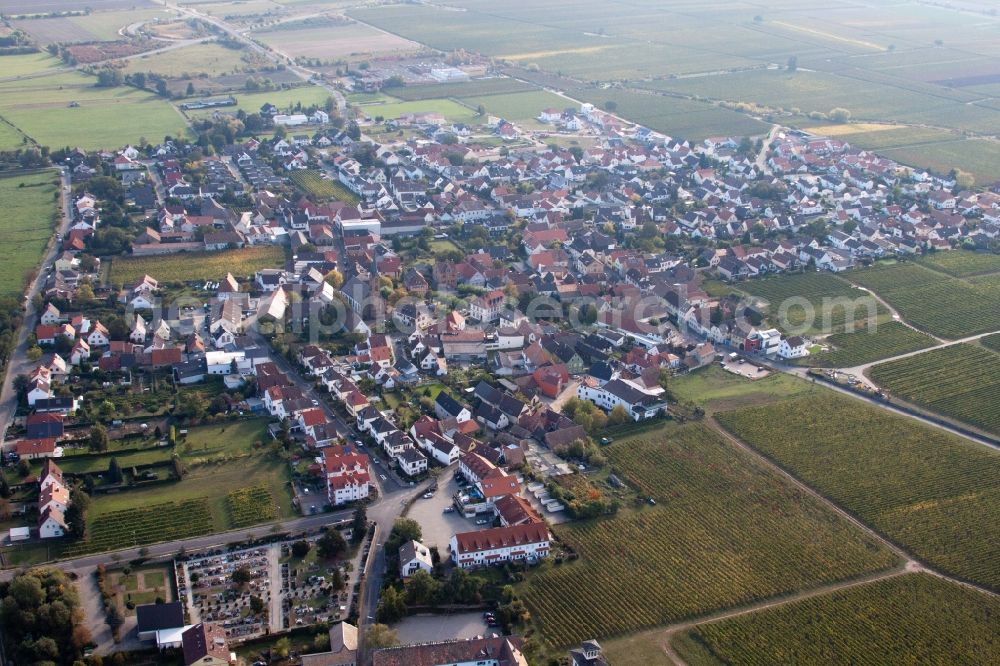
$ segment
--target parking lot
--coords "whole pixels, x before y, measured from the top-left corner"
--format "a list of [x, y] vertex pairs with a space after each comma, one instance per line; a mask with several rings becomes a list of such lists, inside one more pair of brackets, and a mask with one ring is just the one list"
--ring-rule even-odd
[[[476, 519], [465, 519], [459, 511], [444, 512], [446, 507], [452, 506], [452, 498], [459, 488], [458, 482], [454, 478], [454, 466], [444, 471], [438, 479], [438, 488], [431, 499], [417, 498], [407, 516], [421, 524], [423, 541], [428, 547], [437, 546], [443, 561], [448, 558], [447, 548], [451, 538], [457, 532], [464, 532], [482, 529], [487, 526], [476, 525]], [[490, 518], [490, 515], [485, 515], [481, 518]]]
[[494, 632], [499, 633], [499, 629], [487, 627], [481, 612], [469, 612], [451, 615], [418, 615], [407, 617], [392, 627], [397, 633], [401, 644], [432, 642], [454, 639], [462, 639], [473, 638], [477, 636], [487, 636]]

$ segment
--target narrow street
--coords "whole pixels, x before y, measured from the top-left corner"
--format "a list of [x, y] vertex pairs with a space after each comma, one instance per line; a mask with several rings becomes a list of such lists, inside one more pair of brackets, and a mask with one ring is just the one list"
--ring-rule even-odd
[[[68, 231], [72, 218], [70, 209], [71, 205], [71, 184], [70, 173], [67, 168], [60, 168], [61, 178], [62, 219], [50, 239], [36, 275], [25, 292], [24, 305], [25, 310], [21, 326], [17, 333], [16, 342], [9, 358], [0, 394], [0, 438], [2, 438], [13, 421], [17, 406], [17, 397], [13, 385], [14, 377], [30, 372], [32, 364], [27, 357], [27, 339], [34, 330], [38, 314], [32, 302], [34, 296], [40, 293], [49, 271], [58, 255], [61, 246], [56, 237], [64, 237]], [[4, 442], [2, 446], [4, 451], [12, 447], [13, 443]]]

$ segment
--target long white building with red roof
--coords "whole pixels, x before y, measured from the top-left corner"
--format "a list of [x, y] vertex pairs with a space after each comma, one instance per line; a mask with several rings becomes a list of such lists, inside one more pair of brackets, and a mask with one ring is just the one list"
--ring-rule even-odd
[[506, 561], [537, 560], [549, 554], [551, 537], [545, 522], [516, 525], [455, 534], [451, 539], [450, 550], [452, 558], [459, 567], [470, 568], [500, 564]]

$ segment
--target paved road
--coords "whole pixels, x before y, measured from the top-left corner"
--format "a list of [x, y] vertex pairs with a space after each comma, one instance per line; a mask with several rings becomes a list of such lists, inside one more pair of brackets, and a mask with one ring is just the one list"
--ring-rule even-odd
[[[55, 241], [55, 234], [50, 240], [36, 276], [25, 292], [25, 311], [21, 327], [18, 332], [16, 343], [9, 360], [0, 395], [0, 440], [12, 422], [17, 406], [17, 397], [13, 385], [14, 378], [21, 374], [29, 374], [33, 365], [26, 356], [28, 335], [32, 333], [36, 324], [37, 313], [32, 302], [33, 297], [41, 292], [49, 269], [53, 264], [60, 250], [60, 244]], [[62, 217], [56, 235], [65, 236], [72, 220], [70, 212], [71, 198], [70, 193], [71, 183], [69, 169], [61, 168]], [[3, 447], [12, 448], [13, 444], [4, 442]]]

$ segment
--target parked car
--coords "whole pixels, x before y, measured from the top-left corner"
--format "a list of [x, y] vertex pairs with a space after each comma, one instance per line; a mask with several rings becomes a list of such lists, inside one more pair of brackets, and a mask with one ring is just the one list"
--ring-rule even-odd
[[486, 519], [480, 519], [476, 521], [476, 525], [486, 525], [492, 522]]
[[423, 496], [424, 499], [429, 499], [433, 498], [434, 494], [430, 492], [426, 493]]

